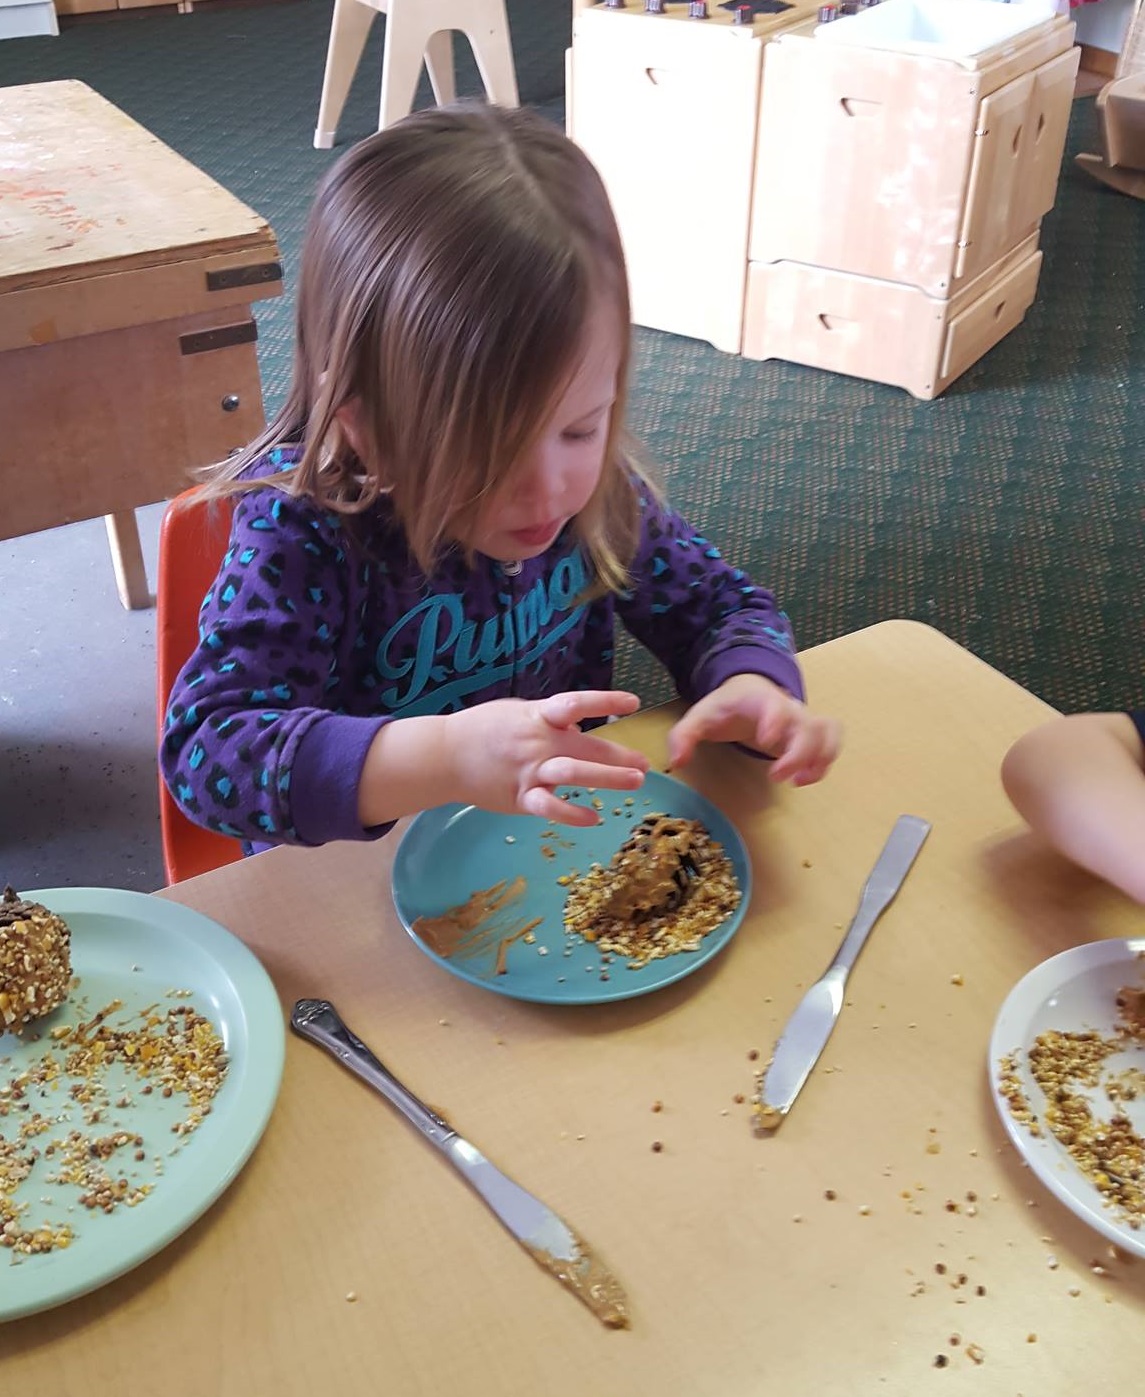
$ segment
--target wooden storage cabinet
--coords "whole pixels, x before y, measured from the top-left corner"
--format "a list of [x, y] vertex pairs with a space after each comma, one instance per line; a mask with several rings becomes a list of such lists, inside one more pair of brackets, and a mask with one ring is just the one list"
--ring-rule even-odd
[[[576, 11], [569, 60], [568, 130], [602, 172], [624, 240], [636, 323], [708, 340], [720, 349], [759, 358], [778, 357], [903, 386], [920, 397], [934, 397], [1022, 319], [1037, 289], [1039, 224], [1054, 203], [1079, 57], [1072, 23], [1062, 16], [1027, 19], [1005, 11], [1011, 33], [988, 48], [886, 40], [894, 0], [880, 5], [874, 43], [869, 11], [822, 29], [806, 3], [740, 27], [712, 3], [709, 21], [690, 21], [685, 3], [651, 16], [630, 1], [624, 10], [591, 5]], [[1004, 13], [989, 4], [972, 23], [975, 40]]]
[[740, 352], [763, 50], [768, 37], [815, 11], [805, 0], [777, 16], [760, 15], [753, 25], [737, 25], [712, 0], [710, 20], [689, 20], [686, 5], [675, 4], [663, 15], [593, 6], [576, 11], [568, 60], [567, 133], [585, 150], [602, 175], [620, 227], [628, 265], [633, 318], [639, 324], [704, 339], [729, 352]]

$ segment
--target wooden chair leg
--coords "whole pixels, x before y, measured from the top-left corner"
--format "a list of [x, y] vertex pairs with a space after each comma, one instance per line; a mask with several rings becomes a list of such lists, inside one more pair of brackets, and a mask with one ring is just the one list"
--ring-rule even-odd
[[334, 145], [337, 128], [349, 90], [377, 11], [360, 0], [335, 0], [327, 57], [314, 140], [315, 149], [330, 149]]
[[104, 516], [108, 535], [118, 592], [124, 608], [130, 610], [147, 609], [154, 603], [148, 584], [137, 522], [134, 510]]
[[489, 100], [497, 105], [515, 107], [519, 105], [519, 96], [505, 6], [498, 0], [496, 4], [483, 5], [484, 16], [473, 20], [465, 29]]
[[425, 49], [425, 64], [436, 102], [439, 106], [449, 104], [456, 100], [456, 92], [453, 41], [453, 33], [449, 30], [439, 30], [428, 39]]
[[407, 4], [391, 3], [387, 12], [385, 40], [383, 54], [378, 129], [383, 129], [410, 113], [430, 38], [427, 19]]

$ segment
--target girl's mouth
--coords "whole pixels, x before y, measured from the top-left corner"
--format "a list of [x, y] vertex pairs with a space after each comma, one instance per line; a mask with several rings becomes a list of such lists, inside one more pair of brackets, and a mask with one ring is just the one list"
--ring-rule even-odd
[[510, 531], [510, 536], [524, 547], [536, 547], [544, 545], [552, 541], [559, 532], [561, 525], [560, 519], [550, 521], [528, 528]]

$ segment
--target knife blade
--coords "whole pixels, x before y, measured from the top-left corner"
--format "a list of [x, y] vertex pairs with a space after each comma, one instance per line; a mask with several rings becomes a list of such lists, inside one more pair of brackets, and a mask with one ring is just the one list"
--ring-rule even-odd
[[825, 973], [809, 988], [789, 1018], [762, 1079], [754, 1113], [757, 1131], [775, 1131], [787, 1116], [828, 1041], [843, 1006], [846, 980], [874, 925], [900, 889], [930, 831], [928, 821], [905, 814], [898, 819], [863, 888], [855, 915], [835, 956]]
[[589, 1246], [557, 1214], [498, 1169], [473, 1145], [408, 1089], [345, 1024], [328, 1000], [298, 999], [291, 1014], [291, 1027], [302, 1037], [325, 1049], [395, 1106], [456, 1169], [533, 1259], [581, 1299], [607, 1327], [629, 1328], [628, 1301], [620, 1285]]

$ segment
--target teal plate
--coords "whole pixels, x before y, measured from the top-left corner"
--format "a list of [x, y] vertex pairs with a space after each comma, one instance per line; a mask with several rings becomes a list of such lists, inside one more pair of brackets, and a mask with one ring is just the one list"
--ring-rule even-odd
[[[600, 790], [593, 796], [603, 803], [601, 824], [587, 829], [545, 823], [534, 817], [497, 815], [472, 806], [446, 805], [419, 814], [411, 823], [396, 853], [393, 872], [393, 898], [400, 918], [418, 947], [447, 971], [471, 983], [516, 999], [555, 1004], [594, 1004], [640, 996], [676, 982], [712, 959], [728, 944], [741, 922], [751, 895], [750, 859], [737, 830], [717, 807], [689, 787], [665, 775], [651, 771], [640, 790], [632, 794]], [[680, 952], [632, 970], [622, 957], [614, 957], [606, 968], [596, 946], [565, 935], [563, 912], [567, 889], [556, 881], [563, 875], [586, 872], [592, 861], [606, 865], [636, 823], [655, 812], [701, 821], [730, 858], [743, 895], [737, 908], [691, 952]], [[414, 922], [422, 916], [436, 916], [463, 904], [477, 891], [524, 876], [527, 888], [498, 916], [507, 928], [541, 918], [534, 930], [535, 944], [516, 941], [508, 948], [505, 974], [496, 973], [496, 941], [481, 955], [442, 957], [414, 929]], [[578, 793], [582, 803], [593, 797], [583, 790]]]
[[[69, 1247], [41, 1255], [21, 1256], [0, 1246], [0, 1320], [11, 1320], [62, 1304], [112, 1281], [158, 1252], [191, 1225], [235, 1179], [266, 1128], [280, 1086], [285, 1046], [283, 1017], [276, 991], [257, 957], [221, 926], [187, 907], [141, 893], [111, 889], [71, 888], [24, 893], [62, 916], [72, 928], [72, 967], [79, 981], [68, 1003], [39, 1022], [37, 1039], [0, 1034], [0, 1087], [51, 1049], [50, 1029], [87, 1018], [117, 998], [125, 1005], [108, 1022], [125, 1025], [144, 1007], [157, 1003], [159, 1013], [186, 1003], [210, 1019], [230, 1059], [227, 1075], [200, 1127], [181, 1141], [170, 1125], [186, 1113], [185, 1099], [140, 1094], [138, 1078], [111, 1067], [102, 1074], [114, 1101], [122, 1088], [133, 1102], [125, 1111], [109, 1105], [99, 1126], [86, 1125], [79, 1110], [71, 1106], [64, 1084], [56, 1092], [33, 1086], [27, 1094], [31, 1109], [53, 1119], [52, 1129], [28, 1142], [39, 1146], [79, 1129], [90, 1135], [122, 1128], [143, 1136], [146, 1160], [136, 1163], [131, 1148], [120, 1150], [108, 1167], [134, 1184], [150, 1183], [153, 1191], [134, 1207], [121, 1206], [109, 1215], [83, 1207], [77, 1187], [44, 1181], [52, 1161], [43, 1156], [13, 1196], [29, 1205], [19, 1225], [67, 1224], [75, 1234]], [[14, 1140], [28, 1112], [0, 1113], [0, 1140]]]

